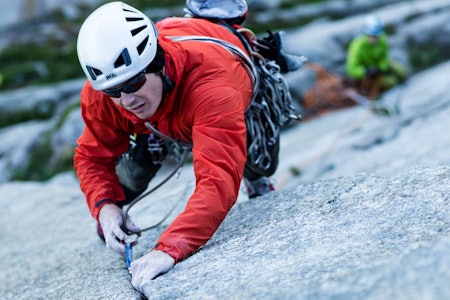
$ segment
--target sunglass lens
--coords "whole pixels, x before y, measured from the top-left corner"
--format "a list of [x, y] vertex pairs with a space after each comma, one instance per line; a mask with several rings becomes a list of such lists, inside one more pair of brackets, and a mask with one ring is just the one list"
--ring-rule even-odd
[[139, 76], [138, 76], [131, 80], [124, 86], [123, 85], [122, 91], [126, 93], [133, 93], [137, 91], [143, 86], [146, 81], [145, 74], [141, 73], [143, 75]]
[[121, 97], [121, 92], [128, 93], [133, 93], [137, 91], [143, 86], [146, 81], [145, 72], [142, 72], [132, 78], [122, 85], [120, 87], [103, 90], [103, 93], [111, 97], [117, 98]]
[[103, 93], [110, 97], [119, 98], [121, 95], [121, 91], [119, 90], [103, 90]]

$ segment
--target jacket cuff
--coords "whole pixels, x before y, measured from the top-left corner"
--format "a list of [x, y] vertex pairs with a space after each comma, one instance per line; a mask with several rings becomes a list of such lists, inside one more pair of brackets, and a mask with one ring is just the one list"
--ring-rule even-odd
[[98, 218], [100, 210], [104, 205], [109, 204], [115, 204], [113, 203], [115, 202], [110, 199], [106, 198], [99, 201], [95, 204], [93, 214], [94, 219], [98, 221]]
[[171, 256], [175, 261], [174, 263], [177, 264], [181, 259], [182, 261], [183, 257], [181, 257], [181, 252], [176, 249], [172, 247], [168, 247], [163, 245], [163, 244], [158, 243], [153, 249], [162, 251]]

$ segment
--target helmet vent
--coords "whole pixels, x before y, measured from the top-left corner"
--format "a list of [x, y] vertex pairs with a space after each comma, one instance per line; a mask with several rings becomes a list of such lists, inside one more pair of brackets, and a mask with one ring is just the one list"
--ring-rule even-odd
[[142, 42], [138, 45], [137, 50], [140, 56], [142, 54], [146, 47], [149, 39], [148, 35]]
[[146, 29], [147, 27], [147, 25], [143, 25], [145, 26], [142, 26], [132, 30], [131, 32], [133, 36], [137, 35], [138, 34], [142, 31]]
[[141, 21], [144, 19], [141, 17], [126, 17], [126, 21], [130, 22]]
[[103, 73], [98, 69], [94, 68], [90, 66], [86, 66], [87, 71], [88, 69], [89, 74], [92, 79], [92, 80], [96, 80], [97, 76], [101, 75]]
[[129, 66], [131, 63], [131, 59], [129, 54], [128, 49], [125, 48], [121, 53], [117, 59], [114, 64], [114, 67], [117, 68], [123, 65]]

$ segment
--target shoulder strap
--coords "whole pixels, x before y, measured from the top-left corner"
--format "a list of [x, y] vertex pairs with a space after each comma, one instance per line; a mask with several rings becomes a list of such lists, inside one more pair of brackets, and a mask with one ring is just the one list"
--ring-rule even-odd
[[200, 36], [192, 35], [190, 36], [170, 36], [169, 38], [173, 40], [178, 42], [183, 41], [198, 41], [212, 43], [221, 46], [229, 52], [236, 55], [240, 58], [243, 63], [244, 67], [248, 73], [251, 79], [253, 88], [253, 99], [257, 93], [259, 86], [259, 77], [258, 72], [251, 58], [241, 49], [233, 44], [224, 40], [216, 38], [205, 36]]

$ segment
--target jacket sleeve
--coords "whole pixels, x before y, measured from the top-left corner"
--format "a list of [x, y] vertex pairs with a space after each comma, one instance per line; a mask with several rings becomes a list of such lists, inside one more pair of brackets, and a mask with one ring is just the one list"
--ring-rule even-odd
[[362, 37], [357, 37], [350, 43], [347, 55], [346, 70], [349, 77], [356, 80], [361, 79], [365, 76], [366, 69], [364, 64], [362, 62], [361, 56], [364, 50], [362, 41]]
[[379, 44], [381, 54], [380, 57], [378, 64], [379, 71], [380, 70], [384, 72], [388, 71], [389, 67], [389, 47], [386, 35], [382, 35], [380, 38], [380, 46]]
[[187, 257], [208, 241], [218, 228], [237, 199], [241, 180], [246, 159], [246, 129], [244, 117], [245, 108], [250, 98], [251, 92], [248, 84], [246, 89], [239, 90], [232, 87], [217, 87], [196, 96], [198, 105], [193, 110], [194, 125], [192, 129], [194, 170], [196, 178], [196, 188], [189, 200], [185, 209], [170, 225], [161, 236], [156, 247], [172, 256], [176, 262]]
[[83, 89], [81, 93], [81, 111], [85, 126], [84, 131], [77, 141], [77, 145], [74, 156], [74, 168], [80, 182], [80, 187], [86, 197], [87, 204], [93, 217], [97, 220], [100, 208], [107, 203], [114, 203], [125, 198], [117, 177], [115, 173], [115, 164], [119, 155], [126, 151], [129, 143], [129, 135], [124, 131], [120, 130], [119, 121], [113, 116], [117, 115], [115, 106], [109, 98], [105, 96], [100, 92], [95, 91], [87, 85]]

